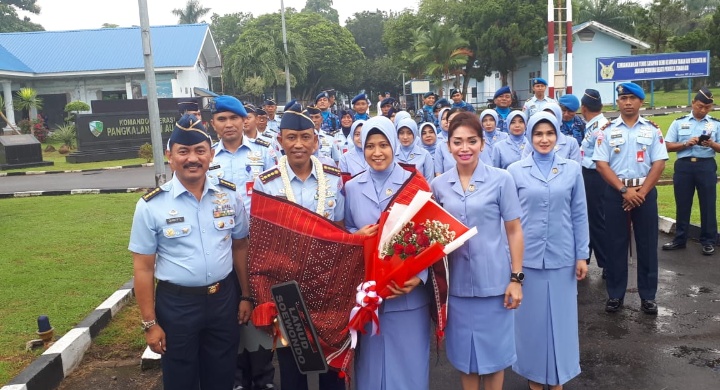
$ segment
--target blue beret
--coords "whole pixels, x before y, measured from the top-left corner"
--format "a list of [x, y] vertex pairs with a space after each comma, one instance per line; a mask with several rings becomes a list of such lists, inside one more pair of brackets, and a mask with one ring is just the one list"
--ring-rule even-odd
[[231, 112], [236, 114], [242, 117], [247, 117], [247, 113], [241, 102], [236, 98], [232, 96], [226, 95], [222, 95], [214, 98], [214, 104], [213, 113], [226, 112]]
[[434, 110], [438, 110], [444, 107], [450, 107], [451, 105], [449, 101], [445, 98], [442, 98], [438, 100], [433, 107]]
[[600, 111], [602, 108], [602, 104], [601, 97], [599, 91], [592, 89], [586, 89], [583, 96], [581, 99], [581, 104], [594, 112]]
[[538, 77], [533, 79], [532, 84], [533, 86], [537, 84], [542, 84], [546, 86], [548, 85], [548, 82], [543, 78]]
[[428, 92], [423, 95], [424, 100], [425, 99], [428, 98], [432, 96], [435, 96], [434, 92]]
[[279, 127], [281, 131], [284, 130], [295, 130], [300, 131], [310, 129], [314, 129], [314, 124], [310, 118], [301, 113], [302, 107], [300, 104], [296, 103], [286, 109], [281, 119]]
[[197, 144], [206, 141], [212, 144], [211, 139], [202, 123], [202, 121], [197, 119], [194, 115], [185, 114], [177, 121], [171, 134], [168, 144], [169, 149], [174, 144], [179, 144], [188, 146]]
[[511, 93], [510, 87], [508, 86], [503, 86], [495, 92], [493, 99], [495, 99], [499, 97], [499, 96], [507, 93]]
[[[291, 99], [284, 107], [284, 111], [288, 111], [289, 110], [294, 106], [297, 104], [298, 104], [296, 99]], [[299, 113], [301, 111], [300, 109]]]
[[619, 96], [628, 95], [634, 95], [643, 101], [645, 98], [645, 94], [643, 90], [640, 86], [636, 84], [631, 82], [623, 83], [618, 85], [616, 89]]
[[455, 95], [456, 94], [460, 94], [461, 92], [457, 89], [451, 89], [450, 91], [450, 95], [451, 97]]
[[265, 99], [263, 105], [266, 106], [275, 106], [277, 105], [275, 101], [272, 99]]
[[315, 99], [315, 103], [317, 103], [321, 98], [325, 98], [329, 99], [330, 94], [329, 96], [328, 92], [324, 91], [317, 95]]
[[387, 105], [392, 105], [395, 103], [395, 99], [391, 97], [390, 97], [383, 99], [381, 102], [381, 107]]
[[178, 100], [178, 109], [181, 114], [185, 113], [187, 111], [198, 111], [199, 109], [199, 105], [196, 99], [192, 98], [183, 98]]
[[575, 111], [579, 110], [580, 102], [577, 97], [571, 94], [566, 94], [562, 96], [561, 96], [559, 100], [559, 105], [563, 106], [569, 110], [570, 111]]
[[307, 106], [306, 109], [307, 113], [312, 115], [321, 114], [322, 112], [321, 110], [314, 106]]
[[363, 100], [370, 101], [365, 93], [362, 93], [357, 95], [352, 99], [351, 104], [355, 105], [354, 104], [361, 100]]

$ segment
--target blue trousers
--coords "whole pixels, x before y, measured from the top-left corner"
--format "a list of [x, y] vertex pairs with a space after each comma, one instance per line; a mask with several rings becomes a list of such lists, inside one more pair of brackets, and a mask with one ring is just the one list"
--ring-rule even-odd
[[235, 274], [232, 272], [222, 283], [220, 291], [211, 295], [193, 295], [171, 292], [159, 287], [156, 291], [156, 313], [158, 322], [166, 334], [167, 349], [162, 359], [163, 382], [165, 390], [225, 390], [232, 389], [233, 385], [239, 339], [238, 311], [239, 295]]
[[586, 194], [590, 240], [590, 254], [594, 253], [599, 268], [604, 268], [606, 261], [606, 252], [602, 244], [605, 238], [606, 232], [604, 202], [604, 196], [608, 186], [600, 174], [594, 169], [590, 169], [583, 167], [582, 170]]
[[681, 244], [686, 243], [695, 190], [697, 189], [701, 218], [701, 230], [700, 241], [702, 245], [714, 245], [717, 239], [716, 193], [717, 189], [717, 163], [713, 158], [699, 159], [694, 163], [688, 158], [682, 158], [675, 161], [673, 178], [676, 207], [676, 233], [673, 242]]
[[657, 191], [654, 187], [647, 195], [644, 203], [628, 212], [624, 211], [622, 207], [622, 196], [618, 191], [608, 186], [605, 195], [605, 212], [607, 233], [604, 244], [607, 253], [606, 266], [606, 288], [610, 299], [623, 299], [627, 288], [628, 274], [629, 223], [632, 222], [636, 246], [637, 276], [638, 291], [641, 299], [646, 300], [654, 300], [656, 295], [658, 280], [658, 258], [657, 254], [658, 236], [658, 220]]
[[[281, 390], [308, 390], [308, 386], [307, 375], [301, 373], [298, 369], [290, 348], [276, 348], [281, 378]], [[320, 390], [345, 390], [345, 383], [344, 379], [339, 378], [337, 372], [333, 370], [328, 370], [328, 372], [319, 375], [319, 386]]]

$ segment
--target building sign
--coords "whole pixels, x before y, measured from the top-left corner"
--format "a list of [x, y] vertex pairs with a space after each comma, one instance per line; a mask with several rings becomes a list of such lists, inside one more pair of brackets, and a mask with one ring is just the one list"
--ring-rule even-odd
[[620, 82], [638, 80], [647, 80], [698, 77], [705, 77], [709, 75], [710, 51], [699, 51], [697, 52], [689, 52], [667, 53], [618, 57], [604, 57], [596, 59], [596, 82]]
[[[147, 113], [104, 113], [98, 114], [79, 115], [77, 119], [77, 126], [78, 148], [84, 151], [91, 149], [104, 149], [108, 144], [114, 147], [123, 146], [139, 146], [151, 140], [149, 118]], [[164, 140], [167, 140], [174, 127], [178, 111], [166, 112], [160, 112], [161, 132]]]

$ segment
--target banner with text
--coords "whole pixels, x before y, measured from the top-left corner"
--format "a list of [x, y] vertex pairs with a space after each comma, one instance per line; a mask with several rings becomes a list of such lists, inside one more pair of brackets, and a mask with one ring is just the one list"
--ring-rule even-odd
[[705, 77], [709, 75], [710, 51], [698, 51], [694, 52], [667, 53], [616, 57], [604, 57], [596, 59], [596, 82], [620, 82], [638, 80], [647, 80], [698, 77]]

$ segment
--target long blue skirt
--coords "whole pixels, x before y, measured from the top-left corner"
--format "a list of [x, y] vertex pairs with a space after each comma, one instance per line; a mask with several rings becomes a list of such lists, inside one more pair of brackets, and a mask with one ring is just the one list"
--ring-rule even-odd
[[557, 269], [539, 269], [523, 268], [526, 277], [523, 289], [523, 303], [515, 312], [515, 328], [517, 348], [517, 361], [513, 366], [513, 370], [520, 375], [535, 382], [552, 385], [561, 385], [580, 374], [577, 296], [577, 283], [574, 266]]
[[505, 369], [515, 362], [516, 356], [513, 310], [506, 309], [503, 305], [504, 296], [482, 297], [459, 297], [450, 295], [448, 306], [448, 320], [446, 330], [446, 351], [448, 359], [455, 368], [466, 374], [475, 373], [480, 375], [489, 374]]
[[356, 389], [361, 390], [429, 390], [430, 332], [430, 317], [428, 305], [412, 310], [386, 312], [379, 314], [380, 334], [371, 336], [370, 327], [366, 328], [369, 332], [361, 336], [358, 344], [355, 363], [355, 373]]

